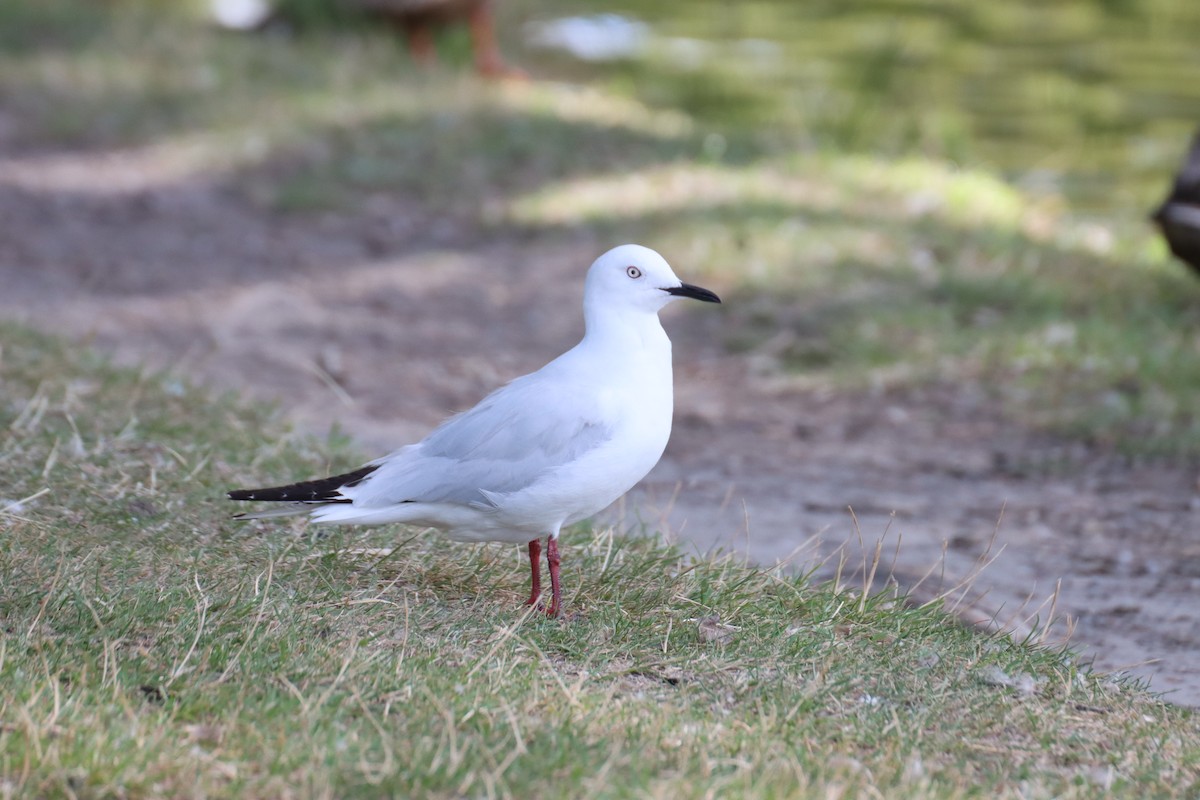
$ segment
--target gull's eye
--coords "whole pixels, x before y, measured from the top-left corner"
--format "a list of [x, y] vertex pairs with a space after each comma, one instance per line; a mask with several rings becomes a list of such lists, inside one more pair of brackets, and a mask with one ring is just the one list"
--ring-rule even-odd
[[626, 273], [631, 279], [637, 279], [641, 277], [642, 273], [640, 269], [635, 266], [627, 266]]

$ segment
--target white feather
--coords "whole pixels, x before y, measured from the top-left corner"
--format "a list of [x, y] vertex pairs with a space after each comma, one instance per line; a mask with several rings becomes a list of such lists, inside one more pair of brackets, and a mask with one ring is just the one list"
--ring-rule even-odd
[[561, 527], [597, 513], [634, 486], [659, 460], [670, 434], [673, 408], [671, 346], [656, 313], [675, 297], [666, 290], [683, 286], [664, 259], [654, 250], [627, 244], [605, 253], [589, 268], [584, 293], [585, 336], [579, 344], [539, 370], [515, 380], [486, 397], [473, 409], [448, 420], [421, 441], [370, 463], [378, 468], [361, 481], [340, 490], [340, 496], [351, 501], [257, 513], [246, 518], [310, 512], [314, 522], [349, 524], [413, 523], [441, 529], [453, 540], [527, 542], [540, 536], [557, 536]]

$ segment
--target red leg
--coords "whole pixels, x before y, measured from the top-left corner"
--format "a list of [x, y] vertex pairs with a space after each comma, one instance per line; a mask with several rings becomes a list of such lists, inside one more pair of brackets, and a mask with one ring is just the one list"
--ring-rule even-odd
[[559, 574], [560, 568], [560, 560], [556, 537], [548, 537], [547, 544], [547, 560], [550, 575], [552, 595], [551, 605], [547, 610], [547, 615], [551, 617], [557, 617], [561, 615], [562, 606]]
[[541, 589], [540, 572], [540, 563], [541, 545], [539, 539], [534, 539], [528, 543], [528, 550], [531, 569], [531, 595], [524, 605], [536, 605], [539, 599]]

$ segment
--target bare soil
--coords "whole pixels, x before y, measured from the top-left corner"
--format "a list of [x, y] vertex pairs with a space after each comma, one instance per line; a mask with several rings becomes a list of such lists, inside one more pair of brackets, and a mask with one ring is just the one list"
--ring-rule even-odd
[[[882, 539], [876, 588], [891, 578], [923, 600], [947, 590], [966, 621], [1054, 641], [1073, 626], [1072, 645], [1103, 669], [1131, 671], [1175, 702], [1200, 705], [1200, 620], [1194, 601], [1200, 586], [1200, 491], [1195, 464], [1137, 463], [1024, 429], [1002, 415], [977, 385], [947, 385], [859, 394], [803, 389], [722, 349], [724, 314], [713, 308], [678, 304], [665, 314], [676, 349], [677, 412], [673, 437], [663, 462], [611, 515], [619, 524], [660, 530], [694, 550], [734, 549], [763, 564], [788, 559], [797, 569], [835, 576], [855, 584]], [[33, 153], [0, 161], [0, 313], [90, 344], [126, 362], [173, 368], [206, 385], [279, 402], [300, 428], [322, 433], [335, 422], [376, 453], [416, 439], [450, 412], [468, 407], [500, 382], [539, 366], [575, 342], [581, 331], [581, 275], [593, 257], [612, 244], [586, 232], [541, 241], [481, 230], [466, 222], [427, 214], [417, 202], [375, 197], [354, 213], [279, 215], [219, 179], [173, 178], [151, 152]], [[1038, 627], [1053, 616], [1060, 622], [1047, 633]], [[263, 475], [281, 481], [311, 476]]]

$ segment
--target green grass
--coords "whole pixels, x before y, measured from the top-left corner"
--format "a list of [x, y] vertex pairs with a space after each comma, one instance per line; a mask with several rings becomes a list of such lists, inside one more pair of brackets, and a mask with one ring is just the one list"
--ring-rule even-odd
[[[318, 531], [295, 524], [233, 524], [222, 490], [273, 476], [305, 477], [358, 464], [346, 441], [316, 442], [288, 433], [264, 410], [201, 395], [168, 376], [117, 371], [78, 349], [7, 326], [0, 333], [0, 795], [63, 797], [248, 796], [706, 796], [1097, 797], [1195, 796], [1200, 785], [1200, 732], [1191, 713], [1084, 670], [1072, 657], [970, 632], [936, 610], [721, 560], [688, 561], [655, 541], [581, 529], [565, 536], [567, 600], [576, 617], [563, 624], [521, 612], [527, 573], [519, 548], [453, 546], [410, 530]], [[887, 161], [795, 147], [643, 105], [606, 89], [533, 84], [493, 89], [444, 71], [416, 79], [393, 41], [358, 29], [296, 39], [227, 37], [180, 17], [58, 0], [0, 8], [0, 102], [14, 154], [126, 148], [180, 183], [201, 179], [251, 198], [267, 214], [348, 213], [380, 193], [459, 220], [473, 235], [642, 239], [667, 252], [682, 271], [732, 293], [721, 326], [729, 345], [797, 382], [852, 392], [880, 383], [980, 385], [1026, 424], [1137, 451], [1200, 454], [1200, 425], [1195, 412], [1200, 288], [1144, 229], [1115, 220], [1079, 221], [1054, 201], [1035, 200], [991, 176], [926, 159]], [[678, 105], [724, 103], [721, 85]]]
[[269, 475], [302, 477], [355, 464], [343, 441], [317, 442], [287, 434], [271, 415], [228, 399], [208, 399], [169, 376], [114, 369], [84, 350], [4, 326], [0, 540], [0, 781], [7, 795], [54, 797], [254, 796], [351, 797], [711, 796], [1094, 797], [1192, 796], [1200, 786], [1200, 730], [1191, 712], [1159, 703], [1140, 689], [1091, 674], [1068, 655], [973, 632], [931, 606], [913, 608], [848, 581], [826, 586], [726, 559], [689, 561], [654, 539], [578, 529], [565, 534], [568, 621], [551, 621], [522, 609], [527, 570], [519, 547], [452, 545], [416, 530], [320, 531], [296, 523], [238, 524], [221, 491]]

